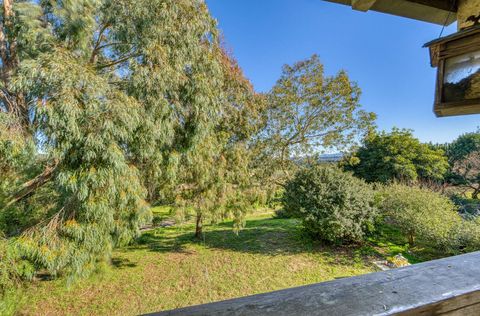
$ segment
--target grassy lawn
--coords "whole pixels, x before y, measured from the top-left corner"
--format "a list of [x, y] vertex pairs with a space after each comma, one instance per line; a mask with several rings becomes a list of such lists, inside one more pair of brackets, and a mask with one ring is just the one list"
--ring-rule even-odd
[[161, 219], [166, 219], [170, 218], [173, 214], [172, 212], [172, 208], [168, 206], [155, 206], [157, 207], [152, 207], [151, 210], [154, 217], [157, 217]]
[[[390, 240], [381, 234], [361, 248], [343, 248], [326, 246], [310, 240], [302, 231], [298, 221], [291, 219], [276, 219], [269, 213], [248, 216], [246, 228], [236, 235], [232, 232], [232, 221], [206, 227], [203, 241], [193, 240], [193, 226], [189, 224], [157, 229], [144, 233], [138, 244], [115, 251], [111, 266], [106, 267], [96, 275], [67, 287], [64, 280], [37, 281], [25, 288], [19, 296], [17, 310], [20, 315], [90, 315], [94, 314], [129, 315], [163, 310], [237, 297], [367, 273], [375, 270], [371, 262], [378, 257], [383, 257], [406, 251], [403, 238], [393, 231], [387, 232], [388, 236], [397, 236], [400, 240]], [[422, 249], [419, 255], [411, 253], [409, 260], [422, 261]], [[166, 212], [158, 209], [157, 213]]]

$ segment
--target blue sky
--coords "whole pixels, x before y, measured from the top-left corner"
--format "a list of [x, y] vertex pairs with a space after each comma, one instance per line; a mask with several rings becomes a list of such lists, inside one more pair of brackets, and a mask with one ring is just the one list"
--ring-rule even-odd
[[[377, 113], [379, 129], [390, 130], [393, 126], [413, 129], [415, 135], [423, 141], [447, 142], [466, 132], [475, 131], [480, 124], [478, 115], [443, 118], [436, 118], [432, 112], [435, 77], [435, 69], [430, 68], [428, 50], [422, 47], [423, 44], [438, 37], [441, 31], [441, 26], [399, 17], [373, 12], [366, 13], [355, 11], [348, 7], [319, 0], [206, 0], [212, 14], [217, 20], [229, 47], [247, 76], [253, 83], [257, 91], [268, 91], [279, 77], [282, 65], [304, 59], [315, 53], [319, 55], [325, 66], [327, 74], [333, 74], [344, 68], [353, 80], [357, 82], [363, 91], [361, 102], [364, 109]], [[444, 35], [457, 31], [456, 25], [445, 28]]]

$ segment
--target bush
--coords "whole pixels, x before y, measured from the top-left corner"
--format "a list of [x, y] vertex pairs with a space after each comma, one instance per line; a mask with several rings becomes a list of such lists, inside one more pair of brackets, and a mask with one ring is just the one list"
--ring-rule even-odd
[[279, 208], [274, 211], [274, 217], [278, 219], [286, 219], [293, 218], [294, 216], [294, 214], [293, 214], [285, 209], [286, 208]]
[[408, 239], [411, 245], [415, 244], [416, 237], [432, 246], [443, 250], [452, 249], [455, 237], [455, 231], [464, 224], [462, 218], [458, 213], [454, 204], [450, 199], [438, 193], [425, 189], [397, 184], [392, 184], [381, 189], [382, 202], [380, 204], [380, 208], [388, 221], [400, 228]]
[[155, 227], [159, 226], [163, 221], [164, 220], [164, 216], [156, 214], [154, 216], [153, 214], [152, 221], [152, 225]]
[[472, 220], [463, 220], [461, 224], [456, 227], [452, 235], [452, 243], [451, 248], [456, 252], [469, 252], [476, 251], [480, 250], [480, 219], [476, 218], [478, 219]]
[[366, 233], [372, 230], [375, 217], [377, 212], [374, 206], [374, 193], [370, 186], [363, 181], [334, 167], [328, 166], [315, 166], [310, 168], [299, 171], [292, 180], [287, 183], [283, 199], [284, 211], [302, 219], [306, 230], [326, 241], [337, 243], [362, 241]]
[[22, 280], [30, 280], [33, 278], [35, 269], [32, 264], [21, 258], [21, 255], [13, 240], [4, 238], [4, 237], [0, 231], [0, 315], [5, 315], [14, 314], [15, 306], [15, 301], [12, 297], [15, 293], [16, 288], [20, 285]]
[[473, 199], [464, 197], [460, 195], [457, 194], [450, 197], [451, 199], [457, 206], [461, 215], [465, 218], [468, 219], [475, 219], [475, 218], [480, 216], [480, 201], [477, 199]]

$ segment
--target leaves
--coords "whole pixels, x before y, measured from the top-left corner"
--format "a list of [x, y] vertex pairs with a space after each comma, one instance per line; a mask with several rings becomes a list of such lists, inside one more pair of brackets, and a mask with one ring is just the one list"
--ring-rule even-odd
[[480, 191], [480, 165], [479, 161], [480, 145], [480, 133], [469, 133], [459, 136], [457, 139], [447, 146], [446, 151], [450, 165], [450, 169], [446, 179], [453, 185], [458, 185], [473, 189], [473, 197], [477, 198]]
[[359, 102], [360, 90], [356, 84], [351, 82], [346, 72], [340, 71], [336, 76], [325, 76], [323, 67], [317, 55], [313, 55], [310, 59], [298, 62], [291, 66], [285, 64], [281, 77], [268, 95], [269, 106], [266, 111], [265, 125], [259, 136], [260, 141], [264, 144], [264, 150], [276, 166], [270, 169], [282, 169], [288, 178], [293, 159], [308, 156], [315, 152], [332, 149], [343, 150], [356, 143], [356, 135], [364, 133], [370, 129], [375, 118], [374, 114], [361, 110]]
[[[8, 211], [9, 217], [16, 221], [23, 217], [25, 205], [30, 205], [42, 215], [22, 225], [9, 223], [11, 234], [25, 236], [16, 241], [23, 254], [39, 268], [47, 268], [52, 274], [67, 273], [73, 276], [84, 275], [94, 270], [97, 262], [105, 260], [114, 246], [130, 242], [138, 233], [139, 224], [149, 219], [145, 196], [162, 188], [165, 183], [178, 183], [179, 175], [178, 163], [207, 138], [218, 123], [216, 119], [224, 99], [222, 92], [224, 82], [216, 26], [203, 2], [194, 0], [119, 1], [103, 0], [15, 2], [9, 19], [15, 27], [2, 29], [4, 47], [16, 47], [17, 60], [7, 54], [2, 64], [4, 73], [2, 109], [20, 124], [19, 140], [36, 143], [28, 162], [46, 168], [55, 162], [55, 168], [46, 181], [35, 183], [34, 190], [22, 195]], [[11, 179], [1, 185], [14, 184], [12, 190], [2, 190], [2, 195], [23, 187], [45, 171], [22, 168], [19, 155], [11, 158], [19, 161], [20, 166], [12, 169]], [[49, 204], [41, 205], [31, 203], [43, 195], [43, 191], [50, 192]]]
[[317, 165], [313, 167], [304, 169], [298, 172], [292, 180], [287, 182], [284, 195], [282, 199], [286, 213], [301, 218], [306, 230], [328, 242], [340, 243], [357, 242], [362, 241], [365, 236], [373, 227], [377, 211], [374, 201], [373, 189], [363, 181], [334, 167]]
[[364, 139], [364, 143], [349, 159], [350, 163], [347, 162], [345, 168], [352, 171], [358, 176], [363, 178], [369, 182], [380, 182], [385, 183], [394, 180], [400, 180], [410, 182], [414, 182], [421, 179], [442, 180], [448, 168], [447, 160], [442, 149], [431, 149], [427, 144], [422, 144], [418, 139], [414, 138], [410, 130], [393, 129], [391, 133], [382, 132], [380, 133], [372, 132]]

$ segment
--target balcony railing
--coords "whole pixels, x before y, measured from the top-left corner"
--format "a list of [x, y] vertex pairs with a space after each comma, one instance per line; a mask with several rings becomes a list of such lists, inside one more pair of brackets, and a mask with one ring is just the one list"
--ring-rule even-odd
[[166, 315], [253, 315], [325, 315], [329, 316], [344, 315], [480, 315], [480, 252], [472, 253], [414, 265], [402, 268], [305, 286], [207, 304], [150, 314], [159, 316]]

